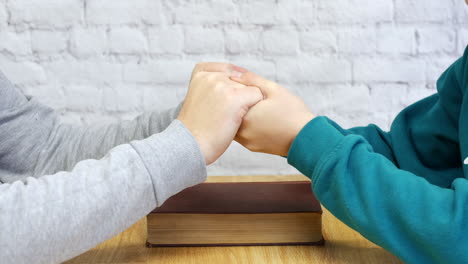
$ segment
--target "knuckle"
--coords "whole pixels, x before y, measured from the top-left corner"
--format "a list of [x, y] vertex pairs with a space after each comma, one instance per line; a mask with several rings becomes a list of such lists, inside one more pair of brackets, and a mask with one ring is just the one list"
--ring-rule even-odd
[[193, 78], [197, 80], [199, 79], [203, 79], [207, 77], [205, 76], [207, 76], [205, 72], [195, 72], [195, 73], [193, 77]]
[[240, 87], [232, 86], [227, 89], [229, 90], [231, 94], [235, 95], [239, 95], [241, 92], [239, 88]]
[[212, 64], [214, 65], [212, 66], [215, 66], [217, 70], [222, 71], [220, 72], [227, 71], [229, 68], [230, 70], [230, 64], [225, 62], [217, 62]]
[[228, 90], [230, 89], [224, 89], [223, 91], [223, 95], [226, 102], [230, 103], [234, 101], [235, 97], [233, 93], [231, 93], [233, 92]]
[[224, 89], [224, 85], [223, 83], [219, 81], [215, 81], [214, 88], [217, 90], [223, 91], [227, 89]]
[[228, 70], [229, 68], [229, 64], [227, 63], [220, 63], [222, 62], [218, 63], [218, 65], [217, 65], [219, 70], [223, 72]]
[[205, 72], [207, 73], [203, 73], [205, 74], [208, 81], [212, 82], [216, 82], [217, 79], [215, 75], [211, 73]]

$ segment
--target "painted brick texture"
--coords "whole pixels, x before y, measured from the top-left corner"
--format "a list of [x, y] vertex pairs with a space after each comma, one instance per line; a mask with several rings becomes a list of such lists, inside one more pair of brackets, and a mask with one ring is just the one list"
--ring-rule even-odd
[[[0, 69], [27, 94], [35, 97], [59, 111], [64, 121], [82, 124], [109, 122], [132, 118], [144, 111], [160, 110], [177, 105], [185, 96], [191, 70], [196, 63], [202, 61], [229, 61], [257, 72], [284, 85], [303, 98], [316, 114], [330, 116], [345, 127], [375, 123], [387, 130], [391, 121], [402, 108], [434, 92], [437, 77], [464, 52], [468, 42], [468, 9], [463, 0], [259, 0], [255, 1], [239, 0], [214, 1], [186, 0], [0, 0]], [[295, 172], [283, 158], [251, 153], [234, 142], [225, 155], [208, 170], [210, 175], [283, 174]]]

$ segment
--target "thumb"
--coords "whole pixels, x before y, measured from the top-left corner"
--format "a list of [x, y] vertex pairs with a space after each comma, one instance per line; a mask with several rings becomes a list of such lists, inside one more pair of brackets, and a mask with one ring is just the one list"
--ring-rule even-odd
[[254, 73], [249, 71], [238, 75], [236, 76], [231, 76], [230, 78], [234, 81], [243, 84], [247, 86], [254, 86], [259, 88], [264, 96], [267, 97], [271, 96], [278, 88], [278, 85], [274, 82], [268, 80]]

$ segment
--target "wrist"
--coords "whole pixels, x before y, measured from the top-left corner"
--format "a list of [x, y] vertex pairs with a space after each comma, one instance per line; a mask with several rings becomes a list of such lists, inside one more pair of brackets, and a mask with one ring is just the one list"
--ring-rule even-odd
[[213, 162], [211, 156], [213, 156], [209, 153], [211, 153], [210, 149], [211, 149], [209, 144], [201, 137], [194, 134], [194, 136], [199, 146], [202, 153], [205, 158], [205, 164], [208, 165], [212, 163]]
[[299, 133], [309, 122], [315, 118], [314, 114], [310, 112], [306, 112], [296, 117], [294, 124], [291, 129], [288, 143], [286, 151], [283, 156], [287, 156], [287, 154], [293, 142]]
[[211, 163], [210, 148], [209, 144], [207, 142], [201, 134], [203, 133], [198, 133], [196, 129], [190, 125], [190, 122], [189, 122], [182, 117], [181, 119], [180, 115], [177, 119], [185, 126], [192, 135], [197, 143], [200, 150], [205, 160], [205, 164], [208, 165]]

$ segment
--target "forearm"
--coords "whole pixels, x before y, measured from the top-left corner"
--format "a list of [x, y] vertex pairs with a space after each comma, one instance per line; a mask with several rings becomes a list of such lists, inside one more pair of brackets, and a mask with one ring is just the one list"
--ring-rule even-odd
[[455, 178], [460, 177], [463, 173], [459, 160], [461, 155], [459, 129], [461, 125], [460, 120], [463, 114], [462, 106], [466, 91], [467, 81], [465, 77], [468, 73], [468, 52], [465, 55], [450, 66], [442, 75], [437, 82], [437, 93], [421, 100], [402, 110], [395, 119], [392, 124], [390, 131], [384, 132], [374, 125], [366, 127], [360, 127], [344, 130], [334, 123], [329, 121], [337, 130], [346, 135], [355, 134], [364, 137], [376, 153], [382, 154], [399, 168], [409, 171], [426, 179], [431, 183], [444, 188], [450, 187]]
[[432, 184], [445, 188], [449, 187], [455, 178], [460, 177], [463, 173], [459, 162], [460, 150], [458, 139], [457, 125], [452, 122], [444, 107], [441, 103], [440, 96], [436, 94], [426, 98], [406, 108], [395, 118], [390, 131], [385, 132], [375, 125], [370, 125], [366, 127], [357, 127], [349, 129], [344, 129], [334, 122], [330, 120], [327, 121], [343, 135], [358, 135], [363, 137], [369, 144], [372, 148], [373, 152], [383, 155], [397, 167], [404, 170], [409, 171], [424, 178]]
[[398, 168], [382, 155], [375, 153], [367, 142], [361, 136], [342, 134], [323, 119], [317, 119], [308, 124], [302, 132], [308, 135], [298, 135], [290, 151], [289, 162], [312, 179], [314, 192], [323, 205], [341, 220], [373, 241], [410, 263], [457, 263], [468, 258], [465, 248], [468, 246], [468, 239], [460, 235], [468, 232], [465, 224], [468, 219], [468, 182], [464, 179], [456, 179], [451, 189], [445, 189], [431, 184], [423, 178]]
[[69, 171], [78, 162], [85, 159], [100, 159], [111, 149], [118, 145], [145, 138], [164, 130], [177, 116], [181, 106], [166, 111], [146, 113], [131, 121], [125, 121], [113, 124], [83, 127], [61, 123], [57, 114], [54, 110], [42, 104], [35, 99], [29, 100], [0, 73], [0, 182], [11, 182], [21, 179], [26, 175], [37, 177], [47, 174], [53, 174], [61, 170]]
[[130, 121], [124, 121], [103, 125], [94, 125], [86, 127], [79, 127], [75, 125], [61, 124], [57, 121], [51, 128], [53, 137], [49, 137], [43, 148], [34, 171], [35, 175], [51, 174], [61, 170], [70, 170], [77, 162], [87, 159], [97, 159], [101, 158], [112, 148], [118, 145], [127, 143], [133, 140], [140, 140], [161, 132], [168, 127], [171, 122], [175, 120], [180, 110], [181, 104], [178, 107], [159, 112], [151, 112], [145, 113]]
[[[38, 178], [28, 177], [24, 182], [19, 181], [9, 184], [0, 185], [1, 204], [0, 223], [2, 230], [0, 234], [0, 259], [6, 263], [59, 263], [78, 255], [90, 249], [99, 243], [117, 234], [141, 218], [157, 205], [150, 177], [142, 162], [133, 148], [128, 145], [123, 145], [110, 152], [108, 156], [99, 161], [92, 160], [82, 161], [70, 172], [63, 172]], [[124, 163], [126, 168], [121, 168]]]
[[119, 146], [113, 149], [102, 160], [87, 160], [79, 162], [70, 172], [60, 172], [53, 175], [44, 176], [37, 179], [30, 177], [23, 181], [0, 185], [0, 225], [3, 229], [0, 233], [0, 259], [6, 263], [58, 263], [80, 254], [124, 230], [161, 204], [169, 197], [185, 188], [201, 182], [206, 178], [206, 170], [203, 157], [194, 139], [180, 122], [176, 121], [162, 133], [150, 137], [146, 139]]
[[362, 136], [372, 147], [375, 152], [380, 154], [384, 156], [398, 166], [398, 163], [393, 150], [393, 145], [392, 145], [390, 132], [386, 132], [381, 129], [377, 126], [372, 124], [364, 127], [355, 127], [348, 129], [344, 129], [342, 128], [332, 120], [328, 120], [328, 122], [344, 135], [351, 135], [353, 134]]

